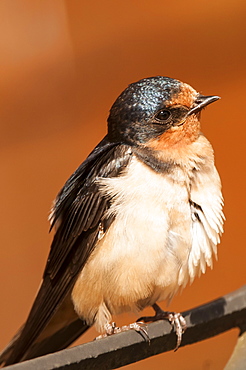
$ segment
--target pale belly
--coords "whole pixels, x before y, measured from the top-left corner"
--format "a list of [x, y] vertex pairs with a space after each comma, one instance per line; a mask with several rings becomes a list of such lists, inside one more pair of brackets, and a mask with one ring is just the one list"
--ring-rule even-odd
[[106, 192], [119, 194], [110, 210], [117, 216], [104, 236], [98, 243], [96, 247], [79, 276], [73, 289], [72, 296], [76, 312], [90, 324], [95, 323], [97, 330], [104, 331], [105, 325], [111, 321], [111, 315], [127, 311], [136, 311], [154, 303], [159, 300], [171, 299], [181, 286], [188, 282], [188, 259], [192, 242], [191, 230], [192, 224], [188, 190], [182, 181], [175, 183], [169, 177], [156, 174], [144, 165], [136, 161], [126, 175], [119, 178], [102, 180]]

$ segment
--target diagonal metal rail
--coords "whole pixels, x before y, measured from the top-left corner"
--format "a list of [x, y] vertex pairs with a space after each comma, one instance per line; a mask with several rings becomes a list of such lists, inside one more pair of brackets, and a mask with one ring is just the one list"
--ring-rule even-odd
[[[138, 333], [133, 330], [121, 333], [102, 339], [44, 356], [7, 367], [8, 370], [50, 370], [54, 369], [75, 370], [79, 369], [88, 370], [102, 370], [113, 369], [174, 349], [176, 344], [176, 335], [172, 330], [171, 325], [165, 321], [159, 321], [147, 325], [147, 329], [150, 340], [149, 342]], [[245, 343], [246, 319], [246, 285], [241, 288], [229, 294], [203, 305], [183, 313], [187, 323], [187, 328], [182, 340], [181, 346], [188, 345], [214, 336], [236, 327], [240, 328], [240, 338], [233, 355], [227, 366], [227, 370], [237, 369], [238, 370], [245, 369], [246, 353], [246, 348], [242, 349], [241, 342]], [[234, 363], [237, 364], [235, 369]]]

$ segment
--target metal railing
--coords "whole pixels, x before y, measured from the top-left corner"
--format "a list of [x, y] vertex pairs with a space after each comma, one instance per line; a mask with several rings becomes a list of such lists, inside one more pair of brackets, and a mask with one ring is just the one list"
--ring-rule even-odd
[[[150, 341], [148, 341], [139, 333], [133, 330], [117, 334], [95, 341], [84, 344], [78, 346], [7, 367], [10, 370], [45, 370], [58, 369], [75, 370], [79, 369], [88, 370], [99, 370], [114, 369], [174, 349], [176, 345], [176, 335], [172, 330], [171, 325], [166, 321], [159, 321], [146, 325]], [[183, 336], [181, 346], [191, 344], [214, 336], [236, 327], [240, 328], [239, 338], [233, 354], [226, 367], [226, 370], [240, 370], [246, 369], [246, 286], [241, 288], [225, 296], [198, 307], [182, 313], [186, 320], [187, 324], [187, 330]]]

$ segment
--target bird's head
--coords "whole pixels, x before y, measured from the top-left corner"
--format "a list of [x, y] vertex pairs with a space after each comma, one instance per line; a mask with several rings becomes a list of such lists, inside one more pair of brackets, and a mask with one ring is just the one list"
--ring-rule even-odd
[[187, 84], [167, 77], [157, 76], [140, 80], [128, 86], [117, 99], [111, 108], [108, 120], [108, 133], [110, 140], [116, 141], [132, 145], [142, 145], [151, 147], [154, 149], [162, 149], [178, 145], [186, 144], [196, 140], [200, 132], [200, 124], [199, 120], [201, 110], [209, 104], [219, 99], [219, 96], [204, 96], [200, 94]]

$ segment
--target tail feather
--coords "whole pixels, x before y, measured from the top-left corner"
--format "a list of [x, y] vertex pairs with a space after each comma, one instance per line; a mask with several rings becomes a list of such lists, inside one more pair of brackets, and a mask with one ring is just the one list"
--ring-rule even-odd
[[79, 337], [89, 329], [89, 326], [85, 324], [82, 320], [78, 319], [67, 326], [63, 328], [49, 337], [38, 343], [34, 344], [23, 358], [22, 361], [37, 357], [42, 356], [46, 354], [51, 353], [67, 348], [71, 344]]
[[74, 310], [70, 295], [69, 294], [59, 307], [47, 325], [43, 329], [37, 338], [28, 346], [22, 346], [23, 342], [27, 340], [25, 333], [25, 325], [23, 325], [0, 355], [0, 367], [6, 366], [40, 356], [64, 349], [74, 342], [77, 338], [85, 332], [89, 327], [84, 321], [80, 319]]
[[7, 366], [6, 364], [9, 359], [11, 358], [17, 342], [18, 342], [21, 335], [22, 330], [24, 326], [24, 324], [15, 335], [10, 342], [4, 349], [0, 354], [0, 367]]
[[[89, 329], [89, 326], [83, 321], [78, 318], [78, 319], [69, 324], [58, 331], [40, 341], [33, 344], [29, 349], [22, 357], [20, 362], [41, 356], [61, 350], [66, 348], [75, 341], [75, 340]], [[9, 366], [15, 363], [15, 347], [20, 337], [21, 329], [17, 334], [16, 334], [12, 340], [0, 355], [0, 363], [1, 367]]]

